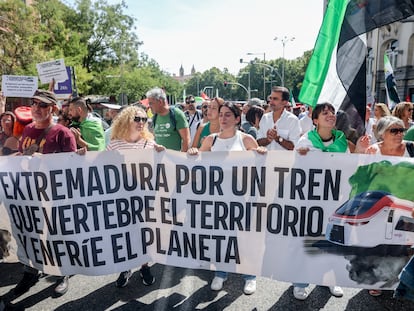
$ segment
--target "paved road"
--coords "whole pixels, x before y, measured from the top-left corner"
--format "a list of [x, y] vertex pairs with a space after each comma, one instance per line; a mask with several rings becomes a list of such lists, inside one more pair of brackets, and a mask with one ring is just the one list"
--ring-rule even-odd
[[[149, 287], [143, 285], [139, 276], [139, 272], [135, 271], [127, 287], [119, 289], [113, 285], [117, 275], [90, 277], [77, 275], [70, 278], [70, 290], [62, 297], [53, 297], [54, 278], [49, 276], [43, 278], [26, 294], [11, 301], [13, 310], [123, 310], [235, 310], [239, 311], [250, 310], [260, 311], [265, 310], [359, 310], [376, 311], [387, 310], [410, 311], [414, 310], [414, 303], [392, 299], [392, 292], [387, 292], [383, 296], [374, 298], [368, 295], [367, 290], [353, 289], [345, 289], [345, 295], [341, 298], [336, 298], [331, 296], [328, 289], [323, 287], [312, 287], [312, 292], [306, 301], [298, 301], [293, 298], [291, 284], [271, 280], [266, 278], [258, 278], [258, 291], [249, 297], [242, 293], [243, 281], [241, 276], [231, 274], [222, 291], [212, 292], [209, 287], [209, 283], [212, 277], [212, 272], [169, 267], [157, 264], [152, 267], [152, 271], [156, 278], [156, 283]], [[11, 290], [22, 276], [22, 270], [20, 264], [8, 264], [2, 263], [0, 267], [0, 294], [3, 300], [10, 300]]]

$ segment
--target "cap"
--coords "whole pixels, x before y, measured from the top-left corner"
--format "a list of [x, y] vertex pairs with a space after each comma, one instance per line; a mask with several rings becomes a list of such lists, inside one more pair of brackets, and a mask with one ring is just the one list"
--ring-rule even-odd
[[39, 90], [36, 90], [32, 98], [33, 99], [37, 99], [43, 102], [54, 105], [57, 105], [57, 100], [55, 94], [49, 91], [43, 90], [37, 89]]
[[101, 105], [105, 107], [110, 109], [119, 110], [121, 107], [121, 105], [115, 104], [105, 103], [101, 103]]

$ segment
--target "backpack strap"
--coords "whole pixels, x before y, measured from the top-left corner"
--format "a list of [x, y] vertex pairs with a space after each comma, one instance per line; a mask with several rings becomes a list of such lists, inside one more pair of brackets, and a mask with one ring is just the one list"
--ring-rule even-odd
[[414, 143], [410, 141], [408, 142], [406, 142], [406, 148], [410, 156], [410, 157], [414, 157]]
[[[170, 106], [169, 109], [169, 115], [171, 124], [174, 130], [176, 130], [176, 123], [175, 110], [175, 106]], [[154, 114], [152, 120], [152, 128], [155, 128], [157, 118], [158, 114]]]
[[215, 133], [213, 139], [211, 146], [215, 146], [214, 145], [217, 139], [218, 135], [219, 134]]
[[169, 107], [170, 117], [170, 121], [172, 125], [174, 130], [176, 130], [176, 121], [175, 110], [175, 106], [171, 106]]

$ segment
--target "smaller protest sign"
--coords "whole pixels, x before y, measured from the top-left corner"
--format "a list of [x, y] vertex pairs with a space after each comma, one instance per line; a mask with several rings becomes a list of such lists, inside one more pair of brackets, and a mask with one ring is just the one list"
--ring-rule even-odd
[[32, 97], [34, 93], [38, 86], [38, 81], [37, 77], [33, 76], [26, 76], [6, 75], [2, 75], [2, 89], [4, 96], [9, 97]]
[[53, 78], [54, 78], [56, 82], [62, 82], [67, 80], [68, 76], [66, 68], [63, 59], [57, 59], [59, 60], [47, 61], [49, 62], [40, 63], [36, 65], [39, 77], [41, 83], [47, 83], [51, 82]]

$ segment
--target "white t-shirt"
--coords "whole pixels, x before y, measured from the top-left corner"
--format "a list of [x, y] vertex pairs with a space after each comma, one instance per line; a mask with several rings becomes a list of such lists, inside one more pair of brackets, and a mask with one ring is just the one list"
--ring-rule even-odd
[[301, 129], [302, 131], [302, 135], [307, 132], [313, 129], [314, 126], [313, 123], [312, 119], [307, 114], [301, 118], [299, 122], [300, 122]]
[[189, 112], [185, 112], [185, 115], [187, 119], [189, 126], [191, 142], [193, 141], [195, 134], [197, 130], [197, 125], [202, 119], [202, 115], [201, 111], [197, 110], [195, 110], [195, 112], [192, 116]]
[[[262, 117], [259, 125], [259, 129], [257, 139], [266, 138], [267, 136], [267, 131], [275, 126], [279, 136], [286, 140], [290, 141], [295, 145], [296, 145], [301, 135], [301, 127], [298, 118], [293, 114], [285, 110], [284, 110], [282, 114], [275, 124], [273, 120], [273, 112], [266, 113]], [[287, 150], [277, 142], [273, 140], [270, 144], [266, 146], [268, 150]]]

